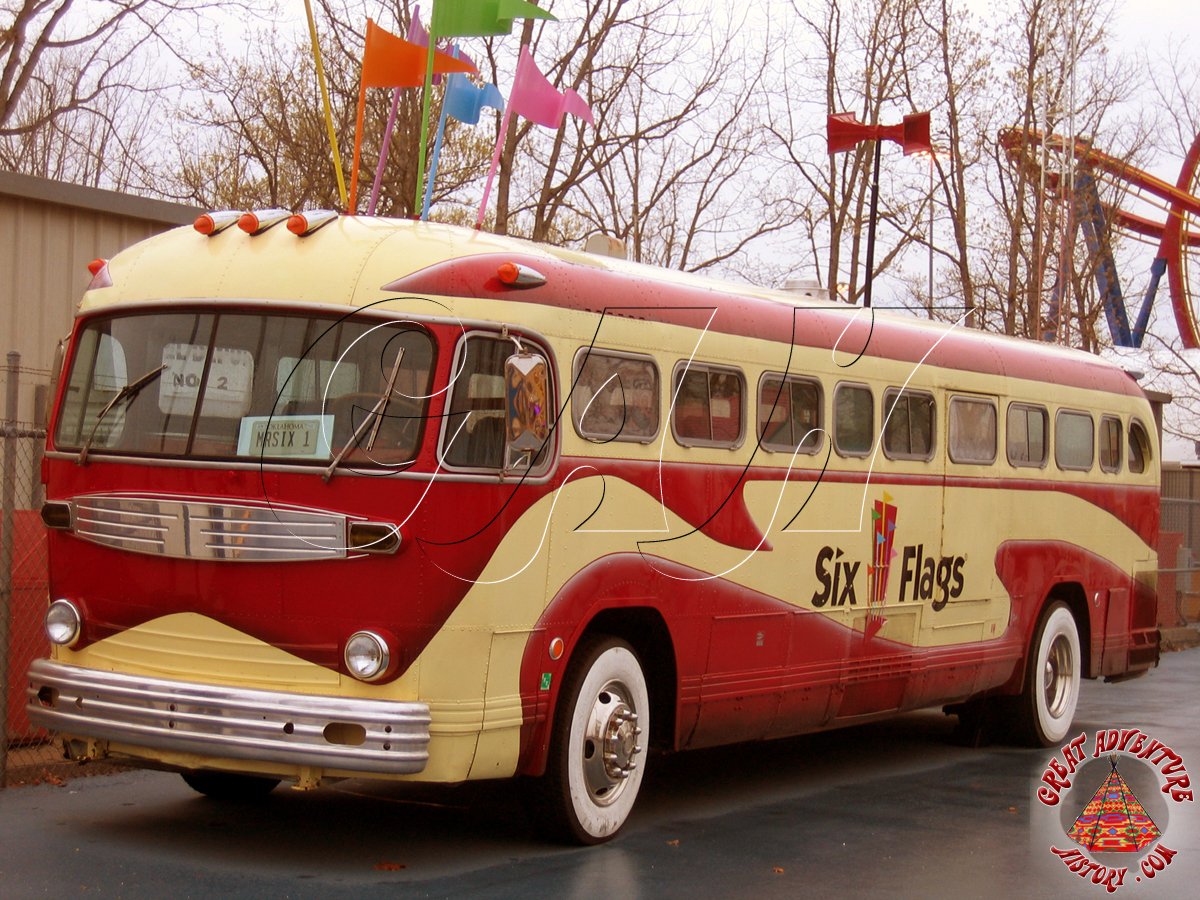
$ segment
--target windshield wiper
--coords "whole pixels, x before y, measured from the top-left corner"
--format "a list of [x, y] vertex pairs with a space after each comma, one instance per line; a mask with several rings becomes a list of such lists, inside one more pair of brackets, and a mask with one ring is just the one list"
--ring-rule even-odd
[[381, 394], [368, 414], [356, 428], [328, 466], [323, 475], [323, 481], [329, 482], [336, 468], [350, 450], [356, 444], [368, 425], [373, 424], [370, 436], [364, 449], [368, 451], [372, 449], [382, 423], [383, 417], [399, 374], [405, 348], [401, 347], [398, 351], [394, 364]]
[[77, 465], [85, 465], [90, 447], [94, 440], [100, 424], [117, 403], [123, 400], [130, 401], [144, 388], [157, 379], [166, 368], [168, 364], [164, 364], [159, 367], [149, 371], [133, 381], [123, 386], [103, 408], [98, 415], [90, 434], [81, 449], [77, 461]]

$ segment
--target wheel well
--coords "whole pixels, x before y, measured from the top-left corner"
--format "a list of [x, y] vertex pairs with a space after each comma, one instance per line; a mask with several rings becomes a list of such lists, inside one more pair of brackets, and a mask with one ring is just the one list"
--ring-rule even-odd
[[1091, 670], [1091, 644], [1090, 613], [1086, 596], [1081, 585], [1074, 582], [1057, 584], [1051, 590], [1039, 614], [1039, 618], [1045, 608], [1055, 601], [1060, 601], [1066, 604], [1074, 619], [1079, 636], [1081, 659], [1080, 671], [1085, 678]]
[[651, 745], [670, 750], [674, 741], [677, 680], [677, 670], [673, 643], [665, 622], [659, 612], [651, 608], [621, 608], [606, 610], [598, 614], [588, 625], [580, 639], [595, 634], [606, 634], [624, 640], [634, 648], [642, 664], [650, 697], [651, 717]]

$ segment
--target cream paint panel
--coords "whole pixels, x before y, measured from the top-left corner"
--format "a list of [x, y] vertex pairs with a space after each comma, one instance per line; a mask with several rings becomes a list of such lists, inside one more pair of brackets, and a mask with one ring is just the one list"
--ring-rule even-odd
[[[604, 503], [614, 515], [607, 522], [592, 515], [601, 500], [601, 478], [587, 476], [534, 505], [508, 533], [482, 575], [422, 657], [422, 696], [431, 698], [426, 685], [460, 692], [464, 717], [482, 676], [477, 667], [486, 653], [484, 635], [498, 623], [504, 632], [492, 642], [485, 703], [474, 715], [486, 724], [471, 776], [511, 773], [519, 748], [519, 673], [526, 637], [550, 598], [585, 564], [610, 553], [637, 551], [637, 540], [654, 540], [664, 536], [639, 529], [633, 533], [598, 526], [628, 520], [643, 522], [663, 519], [663, 509], [650, 494], [609, 477]], [[809, 609], [814, 588], [813, 562], [818, 548], [844, 534], [844, 548], [861, 547], [858, 606], [817, 610], [861, 629], [866, 608], [870, 504], [883, 489], [858, 485], [821, 484], [792, 529], [815, 526], [815, 531], [780, 533], [781, 526], [807, 497], [811, 485], [790, 482], [780, 495], [779, 484], [752, 483], [745, 486], [746, 506], [775, 548], [769, 557], [728, 547], [699, 534], [667, 509], [669, 535], [688, 537], [647, 548], [681, 563]], [[1011, 616], [1011, 602], [995, 574], [996, 531], [979, 527], [969, 511], [992, 508], [997, 498], [993, 490], [956, 489], [962, 502], [950, 505], [964, 511], [948, 518], [946, 554], [965, 557], [963, 598], [934, 613], [928, 601], [900, 604], [900, 556], [894, 557], [886, 595], [884, 637], [930, 647], [1001, 637]], [[1111, 516], [1082, 501], [1058, 493], [1020, 493], [1017, 503], [1029, 514], [1003, 535], [1008, 539], [1067, 539], [1119, 563], [1139, 541]], [[903, 512], [922, 508], [922, 487], [888, 486], [898, 511], [896, 553], [907, 543], [925, 543], [928, 553], [938, 546], [936, 517], [912, 525]], [[548, 540], [552, 548], [548, 583], [542, 579]]]
[[[56, 658], [65, 663], [103, 670], [217, 684], [323, 695], [380, 699], [381, 689], [338, 674], [243, 633], [206, 616], [193, 613], [179, 613], [161, 617], [99, 641], [77, 651], [58, 648]], [[388, 698], [410, 699], [416, 694], [416, 666], [387, 688]]]

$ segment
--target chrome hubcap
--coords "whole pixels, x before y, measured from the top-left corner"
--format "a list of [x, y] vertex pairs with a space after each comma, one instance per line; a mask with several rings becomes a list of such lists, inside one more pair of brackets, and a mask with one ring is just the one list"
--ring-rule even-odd
[[1059, 635], [1053, 640], [1046, 658], [1043, 682], [1045, 700], [1047, 711], [1056, 718], [1062, 714], [1069, 700], [1071, 676], [1073, 669], [1073, 664], [1070, 644], [1065, 636]]
[[592, 705], [586, 724], [582, 749], [582, 769], [587, 790], [594, 801], [602, 805], [612, 803], [620, 795], [625, 783], [637, 766], [637, 759], [643, 750], [637, 741], [643, 730], [638, 726], [638, 715], [622, 694], [619, 685], [608, 685], [597, 696]]

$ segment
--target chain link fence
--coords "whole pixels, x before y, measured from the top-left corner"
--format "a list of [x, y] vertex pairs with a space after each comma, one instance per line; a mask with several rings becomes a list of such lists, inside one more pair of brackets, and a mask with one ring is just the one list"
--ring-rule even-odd
[[0, 670], [6, 677], [0, 694], [0, 786], [57, 777], [53, 771], [62, 757], [52, 745], [46, 732], [31, 727], [25, 711], [26, 672], [31, 661], [49, 653], [42, 622], [47, 601], [47, 543], [40, 517], [43, 494], [40, 472], [45, 438], [44, 423], [20, 420], [20, 399], [33, 397], [32, 408], [41, 416], [50, 382], [49, 371], [21, 368], [19, 353], [8, 353], [7, 365], [0, 370], [5, 399], [5, 416], [0, 438], [0, 630]]

